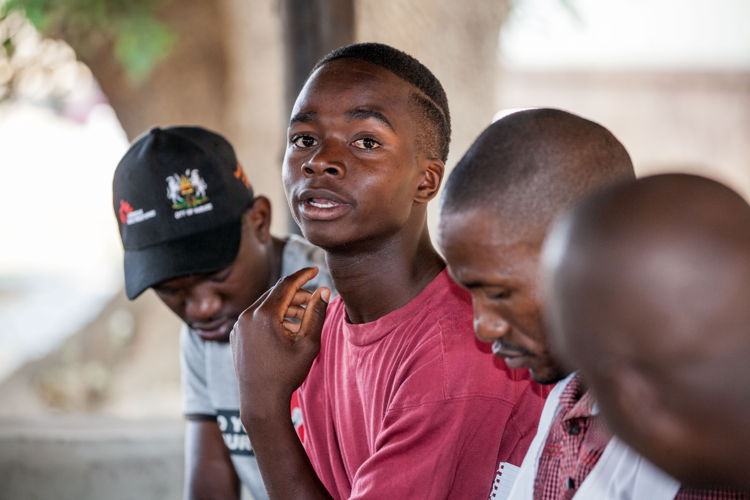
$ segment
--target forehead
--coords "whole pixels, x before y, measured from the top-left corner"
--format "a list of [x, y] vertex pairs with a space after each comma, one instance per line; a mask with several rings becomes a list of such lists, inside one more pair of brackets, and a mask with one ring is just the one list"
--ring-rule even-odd
[[439, 243], [454, 276], [465, 282], [469, 281], [479, 283], [491, 281], [493, 278], [508, 277], [535, 279], [539, 261], [540, 242], [527, 239], [509, 224], [505, 224], [499, 216], [488, 209], [474, 208], [463, 210], [458, 210], [442, 213], [439, 228]]
[[343, 58], [326, 63], [312, 74], [303, 87], [294, 106], [293, 114], [311, 111], [323, 104], [335, 106], [344, 110], [360, 107], [389, 110], [395, 112], [408, 112], [408, 106], [411, 94], [417, 90], [411, 84], [384, 68], [357, 59]]

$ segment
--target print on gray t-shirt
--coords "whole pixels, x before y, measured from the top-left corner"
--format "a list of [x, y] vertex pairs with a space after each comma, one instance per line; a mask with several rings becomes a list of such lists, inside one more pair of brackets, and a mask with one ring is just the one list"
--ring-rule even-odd
[[[230, 453], [231, 458], [239, 478], [256, 500], [268, 499], [252, 448], [239, 417], [239, 393], [234, 371], [231, 349], [228, 343], [205, 341], [184, 325], [181, 335], [182, 388], [184, 413], [188, 418], [192, 417], [216, 419]], [[325, 253], [297, 236], [291, 235], [283, 250], [281, 275], [286, 276], [304, 267], [317, 266], [320, 270], [319, 274], [304, 287], [311, 290], [321, 286], [328, 286], [333, 290], [332, 283], [325, 264]]]

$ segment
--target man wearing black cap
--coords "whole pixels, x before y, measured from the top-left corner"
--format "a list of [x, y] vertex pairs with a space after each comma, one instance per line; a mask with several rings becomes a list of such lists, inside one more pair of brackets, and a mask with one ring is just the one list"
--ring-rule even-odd
[[126, 295], [132, 300], [148, 288], [153, 288], [162, 301], [186, 323], [181, 336], [182, 380], [186, 426], [185, 498], [238, 498], [240, 479], [256, 499], [267, 497], [249, 441], [240, 421], [238, 391], [228, 339], [237, 317], [280, 277], [304, 267], [316, 266], [322, 269], [312, 287], [331, 286], [322, 251], [295, 236], [283, 240], [270, 235], [271, 209], [269, 200], [262, 196], [255, 196], [231, 145], [220, 135], [198, 127], [155, 128], [135, 141], [117, 166], [113, 183], [113, 202], [123, 244]]

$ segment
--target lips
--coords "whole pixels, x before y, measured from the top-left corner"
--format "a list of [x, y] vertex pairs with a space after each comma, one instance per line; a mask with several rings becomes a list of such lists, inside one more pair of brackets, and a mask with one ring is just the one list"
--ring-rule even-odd
[[230, 318], [225, 318], [214, 321], [201, 323], [196, 322], [190, 324], [191, 327], [202, 339], [210, 341], [224, 341], [228, 340], [229, 335], [235, 321]]
[[532, 354], [522, 349], [504, 344], [501, 341], [497, 340], [492, 343], [492, 352], [496, 357], [504, 359], [508, 367], [513, 368], [519, 368], [527, 366], [529, 357]]
[[299, 210], [301, 217], [307, 220], [316, 220], [325, 221], [337, 219], [351, 210], [353, 205], [349, 201], [339, 194], [329, 190], [321, 189], [307, 189], [300, 191], [297, 197]]

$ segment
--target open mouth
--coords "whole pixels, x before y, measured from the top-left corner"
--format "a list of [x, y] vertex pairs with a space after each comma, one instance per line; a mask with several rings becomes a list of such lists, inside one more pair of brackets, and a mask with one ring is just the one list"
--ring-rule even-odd
[[334, 193], [324, 190], [307, 190], [300, 193], [299, 200], [300, 215], [305, 219], [312, 220], [326, 221], [335, 219], [345, 214], [351, 209], [352, 205]]
[[337, 202], [336, 201], [324, 198], [312, 198], [308, 200], [307, 199], [306, 203], [313, 207], [318, 208], [324, 209], [337, 207], [342, 204]]

